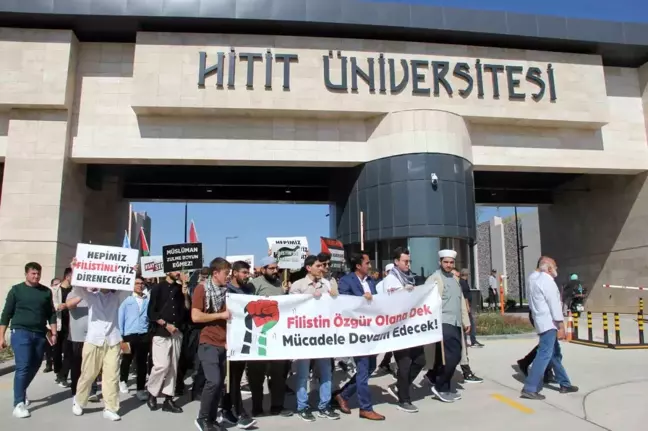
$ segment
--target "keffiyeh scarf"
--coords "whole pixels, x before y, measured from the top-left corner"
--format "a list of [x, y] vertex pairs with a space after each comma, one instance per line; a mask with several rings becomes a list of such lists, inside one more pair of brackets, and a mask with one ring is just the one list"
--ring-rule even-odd
[[227, 288], [214, 285], [211, 277], [208, 277], [205, 281], [205, 312], [208, 313], [218, 312], [223, 306], [225, 302]]
[[394, 274], [394, 275], [400, 282], [403, 286], [403, 287], [409, 285], [414, 286], [415, 284], [415, 278], [414, 274], [410, 271], [409, 270], [407, 274], [403, 272], [396, 266], [394, 266], [390, 273]]

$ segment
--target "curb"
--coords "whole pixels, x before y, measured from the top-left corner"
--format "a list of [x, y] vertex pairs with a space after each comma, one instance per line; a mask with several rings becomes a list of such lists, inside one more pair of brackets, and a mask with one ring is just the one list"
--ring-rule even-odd
[[517, 339], [529, 339], [538, 337], [536, 332], [528, 332], [530, 333], [514, 334], [488, 335], [483, 336], [477, 335], [478, 339], [491, 340]]
[[7, 374], [11, 373], [15, 371], [15, 362], [13, 358], [9, 360], [2, 362], [0, 362], [0, 376], [3, 376]]

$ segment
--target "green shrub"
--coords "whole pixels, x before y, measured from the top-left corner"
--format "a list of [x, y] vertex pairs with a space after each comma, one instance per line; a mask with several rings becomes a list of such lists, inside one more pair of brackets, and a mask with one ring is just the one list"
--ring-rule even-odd
[[10, 359], [14, 357], [13, 352], [10, 347], [8, 347], [4, 349], [0, 349], [0, 362], [2, 362]]
[[482, 313], [475, 316], [477, 333], [479, 335], [492, 335], [515, 334], [519, 334], [532, 332], [534, 328], [526, 317], [510, 315], [502, 315], [498, 313]]

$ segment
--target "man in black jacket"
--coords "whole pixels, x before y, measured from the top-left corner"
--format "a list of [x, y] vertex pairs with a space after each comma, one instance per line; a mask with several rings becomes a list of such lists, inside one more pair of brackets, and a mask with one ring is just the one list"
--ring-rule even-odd
[[459, 282], [465, 299], [469, 304], [468, 310], [471, 328], [469, 334], [471, 343], [470, 347], [484, 347], [484, 345], [478, 342], [476, 338], [476, 326], [473, 312], [473, 308], [471, 290], [468, 281], [470, 274], [469, 269], [463, 268], [460, 273], [460, 278]]

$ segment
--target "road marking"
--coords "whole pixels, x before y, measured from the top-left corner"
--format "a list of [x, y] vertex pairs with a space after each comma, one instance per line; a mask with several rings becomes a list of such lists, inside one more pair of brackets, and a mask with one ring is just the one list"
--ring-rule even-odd
[[500, 394], [492, 394], [491, 397], [505, 404], [522, 412], [528, 414], [532, 414], [536, 412], [532, 409], [507, 397]]

